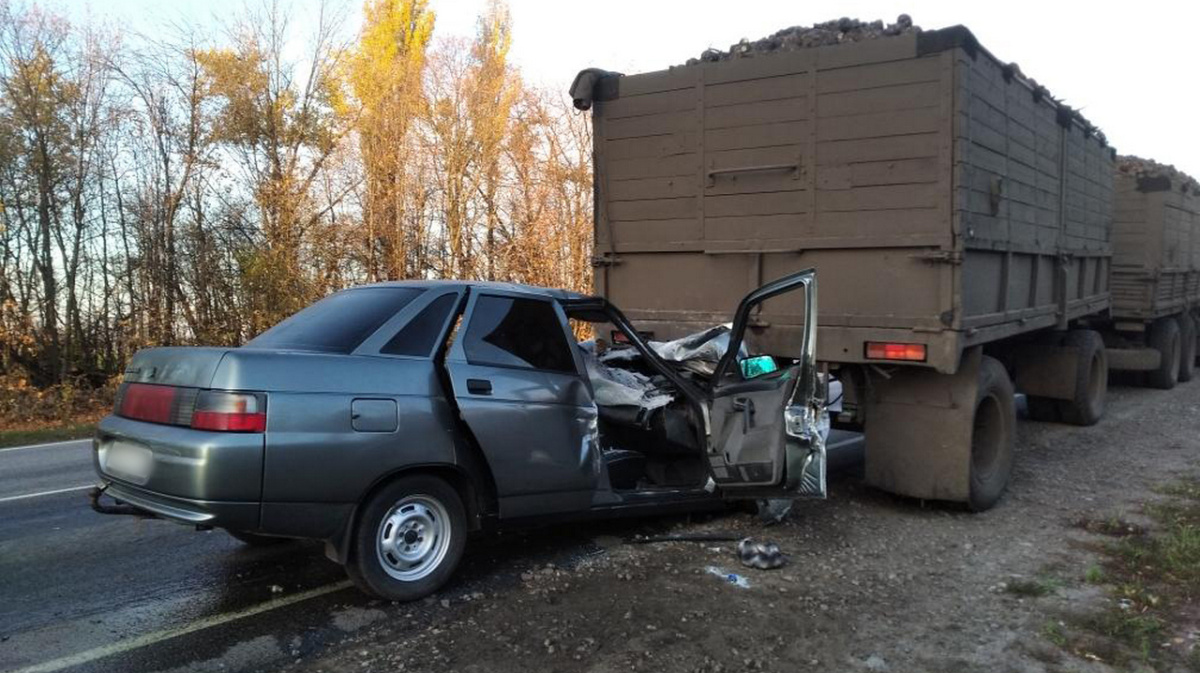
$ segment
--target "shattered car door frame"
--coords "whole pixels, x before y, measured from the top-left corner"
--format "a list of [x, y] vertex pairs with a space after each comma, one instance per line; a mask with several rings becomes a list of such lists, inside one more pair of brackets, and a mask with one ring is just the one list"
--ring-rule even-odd
[[757, 387], [754, 381], [743, 381], [729, 369], [735, 363], [753, 309], [764, 301], [801, 288], [805, 291], [805, 330], [801, 346], [801, 358], [788, 371], [798, 371], [796, 383], [789, 389], [784, 410], [776, 421], [783, 424], [787, 444], [786, 451], [776, 452], [775, 460], [781, 469], [772, 470], [774, 484], [755, 483], [740, 485], [713, 476], [726, 492], [736, 490], [737, 497], [778, 496], [788, 494], [818, 497], [825, 496], [825, 454], [823, 424], [828, 424], [822, 397], [818, 390], [815, 354], [816, 345], [817, 289], [815, 270], [810, 268], [767, 283], [745, 296], [738, 305], [728, 347], [712, 377], [712, 388], [702, 389], [683, 377], [657, 354], [617, 307], [602, 297], [591, 297], [560, 300], [568, 313], [600, 322], [609, 322], [626, 337], [629, 343], [654, 370], [669, 379], [693, 405], [701, 421], [705, 447], [710, 457], [710, 474], [713, 469], [712, 458], [724, 455], [719, 440], [714, 439], [712, 412], [714, 403], [723, 393], [734, 394], [739, 386], [749, 389]]

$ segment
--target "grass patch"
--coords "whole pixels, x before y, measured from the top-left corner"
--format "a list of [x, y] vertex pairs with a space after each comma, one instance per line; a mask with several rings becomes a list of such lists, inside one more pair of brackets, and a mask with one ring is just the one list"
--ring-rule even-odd
[[1101, 613], [1070, 619], [1071, 632], [1064, 632], [1061, 646], [1075, 652], [1103, 652], [1108, 663], [1122, 668], [1136, 660], [1159, 669], [1181, 667], [1200, 672], [1200, 648], [1193, 650], [1190, 644], [1176, 636], [1187, 615], [1196, 613], [1195, 597], [1200, 597], [1200, 479], [1190, 478], [1155, 490], [1167, 498], [1144, 506], [1143, 511], [1153, 524], [1148, 528], [1126, 523], [1118, 517], [1081, 521], [1077, 525], [1091, 532], [1116, 538], [1097, 547], [1103, 559], [1085, 570], [1083, 580], [1091, 584], [1106, 584], [1113, 606]]
[[68, 440], [89, 438], [95, 433], [96, 423], [78, 423], [44, 428], [0, 431], [0, 448], [45, 443]]
[[1068, 639], [1065, 628], [1062, 622], [1055, 620], [1047, 620], [1042, 627], [1042, 635], [1050, 642], [1059, 647], [1065, 647], [1068, 643]]
[[1013, 595], [1023, 597], [1040, 597], [1055, 593], [1061, 586], [1061, 582], [1055, 578], [1049, 577], [1039, 577], [1031, 580], [1017, 580], [1007, 583], [1005, 587], [1006, 592]]
[[1126, 521], [1119, 515], [1113, 515], [1102, 518], [1082, 517], [1072, 522], [1074, 526], [1091, 533], [1113, 537], [1127, 537], [1141, 535], [1145, 533], [1144, 527]]

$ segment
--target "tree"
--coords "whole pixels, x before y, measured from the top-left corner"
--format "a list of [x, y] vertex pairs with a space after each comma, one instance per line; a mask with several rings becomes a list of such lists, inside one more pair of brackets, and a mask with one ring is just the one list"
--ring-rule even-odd
[[435, 17], [426, 0], [370, 0], [364, 7], [364, 23], [356, 50], [350, 61], [350, 79], [360, 110], [357, 126], [363, 171], [365, 175], [362, 204], [366, 276], [370, 280], [409, 278], [421, 273], [419, 250], [424, 238], [420, 213], [414, 211], [415, 172], [409, 162], [414, 153], [410, 130], [421, 112], [426, 51], [432, 35]]
[[497, 230], [501, 225], [499, 196], [502, 188], [502, 155], [514, 104], [521, 93], [521, 82], [507, 62], [511, 41], [511, 16], [507, 7], [496, 0], [490, 0], [484, 15], [479, 20], [476, 38], [472, 48], [473, 66], [470, 71], [469, 100], [468, 108], [474, 144], [476, 192], [482, 201], [485, 233], [483, 249], [485, 264], [482, 275], [489, 279], [496, 279]]
[[166, 26], [150, 35], [113, 33], [86, 19], [75, 26], [50, 11], [0, 0], [0, 395], [6, 383], [28, 379], [38, 385], [102, 383], [143, 346], [174, 344], [237, 345], [326, 292], [365, 282], [403, 278], [486, 278], [585, 289], [590, 285], [591, 195], [590, 124], [555, 92], [527, 87], [510, 59], [512, 17], [501, 2], [488, 3], [472, 37], [433, 39], [435, 16], [426, 0], [368, 0], [355, 39], [344, 39], [339, 16], [320, 5], [312, 33], [302, 42], [287, 20], [291, 8], [273, 0], [233, 17], [226, 30], [210, 36], [191, 25]]
[[336, 26], [322, 3], [310, 48], [302, 63], [289, 61], [284, 54], [289, 35], [286, 13], [276, 0], [263, 9], [252, 12], [234, 25], [230, 36], [233, 47], [202, 50], [195, 55], [205, 74], [205, 95], [220, 102], [214, 135], [238, 162], [257, 204], [264, 249], [247, 254], [241, 262], [251, 308], [249, 317], [252, 332], [260, 331], [311, 301], [318, 290], [306, 276], [302, 251], [305, 232], [341, 202], [341, 197], [319, 207], [312, 198], [312, 189], [326, 163], [350, 128], [340, 71], [346, 51], [335, 42]]

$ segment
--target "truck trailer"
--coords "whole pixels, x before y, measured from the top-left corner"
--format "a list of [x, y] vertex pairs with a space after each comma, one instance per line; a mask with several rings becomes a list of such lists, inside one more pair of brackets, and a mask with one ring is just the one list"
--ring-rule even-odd
[[[1112, 311], [1115, 152], [1100, 130], [1014, 66], [997, 59], [963, 26], [923, 32], [906, 27], [869, 40], [783, 50], [774, 38], [661, 71], [627, 76], [594, 68], [579, 73], [571, 89], [577, 107], [592, 110], [595, 178], [595, 291], [624, 307], [634, 324], [656, 339], [674, 338], [729, 319], [726, 306], [750, 288], [799, 268], [815, 267], [822, 287], [817, 359], [843, 386], [838, 424], [866, 432], [866, 480], [880, 489], [916, 498], [964, 502], [977, 511], [995, 505], [1008, 481], [1014, 457], [1015, 392], [1025, 393], [1032, 416], [1088, 425], [1104, 414], [1109, 364], [1106, 344], [1131, 350], [1148, 366], [1146, 347], [1162, 340], [1128, 338], [1131, 321]], [[803, 305], [789, 299], [765, 303], [752, 319], [764, 352], [791, 358], [801, 342]]]
[[1144, 384], [1161, 389], [1170, 389], [1179, 381], [1191, 381], [1196, 363], [1200, 298], [1200, 185], [1188, 175], [1152, 161], [1133, 157], [1119, 157], [1115, 179], [1111, 316], [1097, 325], [1105, 334], [1113, 369], [1140, 370]]

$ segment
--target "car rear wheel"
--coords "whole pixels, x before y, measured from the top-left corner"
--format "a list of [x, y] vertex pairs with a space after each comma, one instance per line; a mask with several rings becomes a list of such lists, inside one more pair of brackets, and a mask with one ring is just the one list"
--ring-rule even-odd
[[465, 510], [457, 491], [442, 479], [428, 475], [414, 475], [397, 479], [379, 491], [366, 503], [357, 525], [347, 570], [352, 580], [365, 592], [392, 601], [410, 601], [432, 594], [449, 579], [461, 559], [465, 546], [467, 527]]

